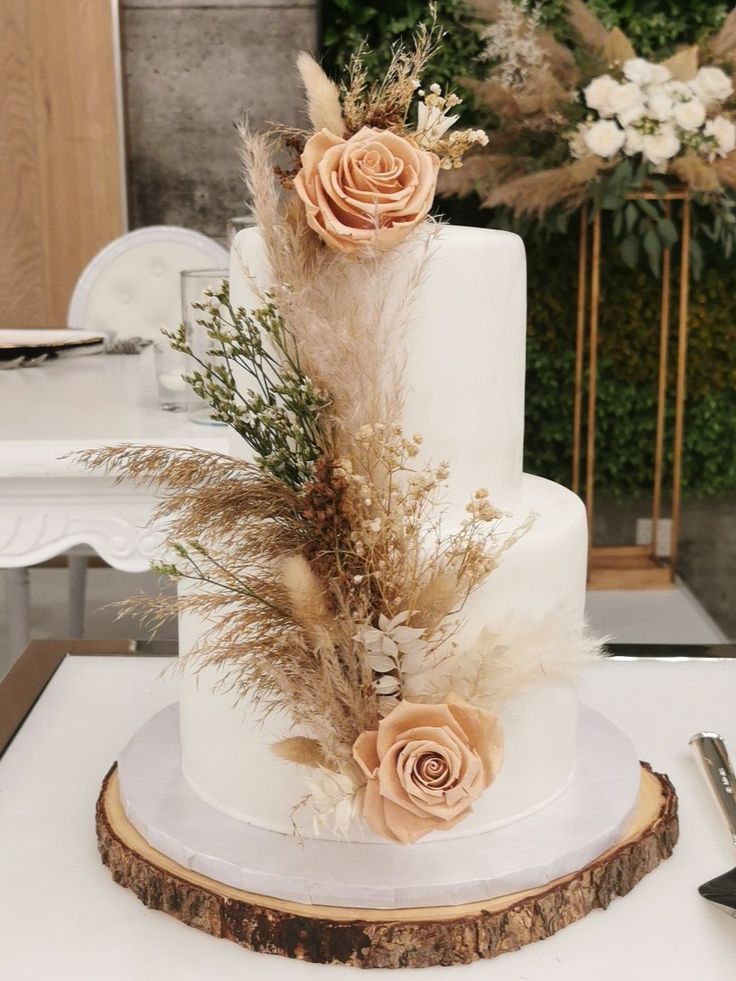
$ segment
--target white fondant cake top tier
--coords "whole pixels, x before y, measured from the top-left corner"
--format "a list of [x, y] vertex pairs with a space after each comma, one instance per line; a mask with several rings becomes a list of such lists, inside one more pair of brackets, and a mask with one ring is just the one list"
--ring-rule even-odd
[[[406, 335], [407, 358], [404, 427], [408, 433], [422, 433], [424, 455], [435, 464], [447, 460], [451, 469], [447, 500], [462, 508], [477, 487], [487, 487], [494, 503], [505, 509], [514, 510], [521, 482], [523, 441], [526, 299], [526, 268], [523, 242], [518, 236], [502, 231], [443, 225], [431, 243], [424, 273], [412, 309]], [[268, 265], [259, 231], [255, 227], [238, 233], [231, 254], [230, 288], [233, 305], [251, 309], [260, 303], [252, 281], [262, 289], [269, 287]], [[397, 251], [392, 275], [397, 287], [409, 281], [416, 264], [416, 244], [407, 243]]]

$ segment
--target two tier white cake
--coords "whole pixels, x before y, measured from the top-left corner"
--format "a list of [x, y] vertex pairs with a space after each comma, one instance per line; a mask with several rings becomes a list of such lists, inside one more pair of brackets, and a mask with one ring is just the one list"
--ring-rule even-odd
[[[444, 226], [431, 246], [427, 273], [418, 291], [405, 341], [407, 356], [404, 429], [423, 432], [423, 453], [430, 461], [451, 461], [445, 521], [459, 523], [463, 516], [459, 506], [483, 485], [506, 514], [501, 525], [510, 532], [535, 515], [530, 530], [503, 555], [500, 565], [471, 597], [463, 612], [462, 639], [470, 643], [483, 629], [496, 630], [498, 624], [537, 622], [549, 614], [566, 618], [582, 637], [587, 553], [586, 519], [582, 502], [565, 487], [522, 472], [525, 363], [526, 276], [524, 245], [519, 237], [502, 231]], [[287, 716], [272, 712], [265, 721], [247, 699], [234, 706], [232, 694], [217, 689], [219, 677], [212, 668], [183, 675], [180, 696], [182, 764], [187, 781], [203, 802], [254, 827], [292, 834], [295, 808], [304, 792], [293, 777], [293, 766], [274, 756], [271, 744], [294, 732]], [[468, 817], [453, 830], [429, 834], [419, 843], [474, 835], [506, 825], [549, 804], [567, 788], [576, 766], [577, 697], [572, 687], [540, 677], [507, 701], [500, 713], [505, 745], [502, 771]], [[233, 305], [252, 309], [262, 303], [256, 290], [269, 287], [270, 275], [259, 232], [252, 228], [238, 234], [231, 253], [231, 296]], [[200, 639], [204, 624], [186, 615], [180, 621], [180, 652], [185, 655]], [[353, 822], [347, 837], [399, 849]], [[398, 252], [396, 281], [401, 282], [401, 262], [409, 266], [411, 245]], [[304, 837], [314, 834], [310, 822], [296, 820]]]

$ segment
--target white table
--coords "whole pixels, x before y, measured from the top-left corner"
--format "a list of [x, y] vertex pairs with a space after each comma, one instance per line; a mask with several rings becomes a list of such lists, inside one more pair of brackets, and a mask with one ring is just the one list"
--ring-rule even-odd
[[0, 568], [17, 570], [8, 576], [8, 604], [13, 613], [15, 655], [26, 645], [28, 614], [28, 567], [80, 546], [89, 546], [114, 568], [132, 572], [147, 570], [161, 540], [146, 528], [153, 502], [151, 492], [126, 482], [117, 486], [111, 478], [91, 473], [61, 458], [67, 453], [92, 446], [131, 441], [165, 445], [183, 445], [228, 452], [228, 429], [188, 422], [184, 414], [162, 411], [157, 402], [152, 348], [136, 356], [95, 355], [48, 362], [39, 367], [0, 372]]
[[[0, 762], [0, 976], [9, 981], [169, 981], [288, 981], [293, 978], [345, 981], [359, 977], [351, 968], [306, 964], [246, 951], [229, 942], [209, 937], [142, 906], [132, 893], [115, 885], [97, 856], [93, 811], [102, 777], [131, 733], [159, 708], [176, 698], [174, 677], [160, 678], [162, 659], [71, 657], [66, 659]], [[493, 961], [452, 969], [428, 969], [414, 973], [420, 979], [526, 981], [733, 981], [736, 958], [736, 921], [697, 895], [697, 884], [736, 865], [736, 854], [688, 747], [688, 738], [702, 728], [720, 729], [736, 751], [736, 662], [614, 662], [598, 664], [585, 677], [581, 697], [629, 732], [641, 757], [670, 775], [681, 797], [681, 839], [673, 855], [626, 896], [545, 941]]]

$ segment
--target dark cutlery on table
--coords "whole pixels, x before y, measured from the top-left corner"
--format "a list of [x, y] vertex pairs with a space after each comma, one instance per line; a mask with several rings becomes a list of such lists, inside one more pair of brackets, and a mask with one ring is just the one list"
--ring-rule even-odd
[[[713, 732], [701, 732], [692, 737], [690, 741], [727, 824], [733, 844], [736, 845], [736, 777], [724, 742], [721, 736]], [[722, 907], [732, 916], [736, 917], [736, 867], [729, 871], [702, 884], [699, 888], [699, 894]]]

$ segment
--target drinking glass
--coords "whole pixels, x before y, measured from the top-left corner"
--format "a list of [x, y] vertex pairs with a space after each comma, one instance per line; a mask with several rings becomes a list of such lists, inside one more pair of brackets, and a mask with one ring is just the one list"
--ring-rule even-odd
[[249, 212], [249, 213], [234, 217], [229, 218], [227, 222], [227, 245], [231, 246], [235, 237], [241, 230], [256, 226], [256, 221], [255, 216]]
[[[214, 361], [205, 355], [210, 345], [205, 328], [197, 322], [207, 316], [201, 311], [193, 308], [193, 304], [204, 299], [211, 303], [209, 298], [204, 297], [205, 290], [218, 289], [222, 280], [228, 278], [228, 270], [220, 268], [210, 269], [184, 270], [180, 274], [182, 313], [182, 321], [195, 359]], [[190, 420], [203, 424], [222, 425], [218, 420], [213, 418], [208, 403], [197, 396], [190, 388], [187, 393], [187, 413]]]
[[175, 350], [165, 341], [161, 341], [154, 344], [155, 367], [160, 408], [167, 411], [185, 411], [187, 407], [187, 396], [188, 386], [184, 379], [188, 369], [186, 356], [181, 352]]

